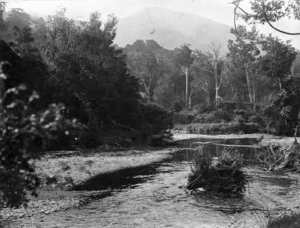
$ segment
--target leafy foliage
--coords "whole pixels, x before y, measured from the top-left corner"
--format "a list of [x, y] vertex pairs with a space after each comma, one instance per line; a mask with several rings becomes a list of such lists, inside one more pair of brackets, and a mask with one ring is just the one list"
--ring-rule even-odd
[[294, 47], [292, 47], [289, 41], [284, 42], [274, 37], [270, 36], [266, 37], [260, 42], [262, 45], [262, 50], [267, 53], [261, 57], [261, 62], [262, 70], [266, 75], [268, 77], [272, 78], [274, 82], [278, 83], [280, 90], [282, 87], [282, 81], [286, 78], [291, 74], [291, 69], [293, 62], [295, 59], [297, 54]]
[[234, 15], [235, 13], [235, 26], [236, 24], [236, 17], [240, 17], [244, 20], [249, 24], [259, 23], [263, 24], [267, 23], [270, 27], [279, 32], [290, 35], [300, 35], [299, 31], [293, 32], [283, 30], [285, 29], [278, 28], [272, 23], [277, 21], [283, 18], [289, 18], [289, 19], [293, 18], [298, 21], [300, 18], [299, 9], [300, 11], [300, 2], [297, 0], [291, 0], [287, 1], [283, 0], [253, 0], [249, 1], [251, 6], [251, 12], [247, 12], [242, 5], [243, 0], [235, 0], [231, 3], [235, 5]]
[[[117, 20], [113, 17], [109, 17], [107, 22], [103, 24], [98, 13], [92, 14], [89, 22], [82, 22], [79, 26], [72, 20], [65, 17], [65, 10], [59, 12], [48, 20], [49, 27], [44, 50], [50, 65], [53, 79], [53, 83], [52, 87], [58, 87], [60, 92], [55, 99], [62, 101], [68, 106], [76, 104], [82, 107], [78, 109], [85, 110], [88, 117], [89, 130], [93, 121], [95, 130], [100, 127], [100, 119], [102, 124], [102, 128], [109, 128], [114, 123], [126, 125], [133, 127], [135, 125], [136, 109], [139, 104], [140, 97], [138, 92], [139, 86], [136, 78], [128, 74], [126, 66], [125, 59], [120, 50], [115, 49], [113, 45], [113, 40], [115, 36], [115, 27]], [[83, 119], [85, 117], [81, 116], [79, 118]]]
[[144, 91], [147, 97], [151, 101], [153, 101], [154, 90], [158, 81], [162, 74], [162, 67], [159, 61], [159, 56], [163, 48], [157, 44], [154, 40], [146, 40], [146, 42], [140, 40], [136, 40], [132, 45], [128, 45], [124, 48], [124, 52], [127, 56], [127, 64], [131, 73], [138, 78], [140, 83], [142, 87], [142, 91]]
[[271, 22], [275, 22], [282, 18], [286, 16], [291, 17], [293, 16], [296, 19], [300, 19], [299, 10], [300, 5], [299, 1], [295, 0], [283, 1], [285, 0], [271, 0], [265, 1], [259, 0], [255, 0], [250, 2], [251, 4], [251, 9], [253, 10], [254, 14], [250, 14], [242, 15], [242, 18], [248, 21], [250, 20], [259, 21], [262, 23], [266, 23], [267, 20]]
[[0, 105], [0, 153], [1, 157], [0, 164], [0, 208], [4, 206], [16, 207], [26, 201], [27, 192], [31, 192], [31, 194], [36, 195], [35, 191], [38, 185], [38, 179], [34, 172], [34, 168], [33, 164], [34, 160], [40, 157], [48, 141], [53, 138], [55, 133], [59, 130], [64, 118], [62, 114], [63, 106], [53, 104], [47, 109], [36, 114], [31, 114], [30, 109], [30, 104], [39, 96], [34, 92], [27, 100], [22, 96], [22, 92], [25, 88], [24, 84], [16, 88], [10, 88], [1, 94]]

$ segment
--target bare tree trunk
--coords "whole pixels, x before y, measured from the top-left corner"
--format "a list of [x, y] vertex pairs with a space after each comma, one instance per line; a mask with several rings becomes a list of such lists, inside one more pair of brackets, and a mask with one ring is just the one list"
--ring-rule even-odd
[[186, 92], [185, 97], [186, 109], [190, 108], [189, 107], [189, 93], [188, 95], [189, 88], [189, 84], [188, 71], [188, 67], [185, 67], [186, 82]]
[[253, 103], [253, 99], [252, 95], [251, 84], [249, 76], [248, 68], [248, 64], [246, 62], [245, 67], [246, 77], [248, 92], [249, 96], [249, 100], [252, 105]]
[[221, 43], [219, 41], [215, 41], [211, 40], [209, 42], [209, 47], [212, 52], [213, 56], [213, 58], [211, 62], [213, 69], [213, 71], [215, 79], [215, 105], [218, 106], [219, 100], [219, 90], [222, 83], [222, 76], [220, 80], [221, 80], [219, 84], [218, 79], [218, 68], [217, 70], [220, 55], [220, 51], [222, 47]]
[[88, 108], [87, 111], [88, 111], [88, 115], [89, 117], [87, 126], [88, 128], [88, 132], [93, 134], [97, 134], [95, 133], [99, 132], [99, 123], [98, 118], [94, 111], [90, 108]]
[[299, 143], [297, 141], [297, 136], [298, 128], [300, 125], [298, 125], [295, 127], [294, 138], [294, 144], [295, 144]]
[[146, 93], [147, 97], [148, 96], [151, 101], [152, 101], [152, 100], [150, 92], [150, 86], [148, 86], [144, 83], [143, 82]]
[[281, 91], [282, 88], [282, 82], [280, 77], [278, 81], [279, 83], [279, 87]]
[[208, 106], [210, 103], [209, 93], [207, 91], [205, 94], [206, 98], [206, 102]]
[[188, 108], [191, 109], [192, 107], [191, 103], [192, 105], [192, 97], [193, 91], [191, 91], [191, 93], [189, 95], [189, 104]]
[[218, 81], [218, 76], [217, 67], [217, 63], [214, 63], [213, 69], [214, 68], [215, 84], [215, 103], [217, 107], [218, 105], [218, 101], [219, 95], [218, 90], [219, 92]]
[[253, 81], [252, 86], [252, 90], [253, 102], [255, 106], [256, 100], [256, 93], [254, 81]]

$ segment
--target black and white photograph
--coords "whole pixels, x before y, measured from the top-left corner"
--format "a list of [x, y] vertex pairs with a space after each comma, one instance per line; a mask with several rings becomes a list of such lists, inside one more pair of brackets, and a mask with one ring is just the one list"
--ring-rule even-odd
[[300, 0], [0, 0], [0, 228], [232, 228], [300, 228]]

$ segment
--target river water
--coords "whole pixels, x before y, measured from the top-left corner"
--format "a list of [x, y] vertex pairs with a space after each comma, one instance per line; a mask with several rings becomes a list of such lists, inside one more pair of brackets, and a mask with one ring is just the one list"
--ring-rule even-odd
[[[241, 196], [218, 196], [204, 192], [190, 191], [185, 188], [190, 170], [191, 162], [195, 152], [188, 150], [180, 150], [170, 158], [158, 163], [142, 167], [128, 169], [110, 174], [99, 176], [74, 189], [74, 191], [91, 192], [96, 196], [98, 191], [109, 188], [112, 193], [105, 197], [96, 198], [89, 203], [78, 208], [58, 212], [48, 215], [22, 219], [14, 222], [11, 227], [135, 227], [198, 227], [202, 228], [233, 227], [262, 227], [266, 224], [269, 214], [295, 209], [300, 204], [299, 200], [298, 181], [297, 177], [283, 174], [278, 175], [264, 172], [249, 166], [245, 168], [250, 180], [246, 192]], [[255, 156], [257, 149], [253, 148], [237, 148], [249, 160]], [[222, 144], [252, 144], [256, 142], [245, 140], [224, 140], [216, 142]], [[209, 145], [211, 153], [218, 157], [224, 146]], [[201, 139], [184, 141], [182, 147], [197, 147]]]

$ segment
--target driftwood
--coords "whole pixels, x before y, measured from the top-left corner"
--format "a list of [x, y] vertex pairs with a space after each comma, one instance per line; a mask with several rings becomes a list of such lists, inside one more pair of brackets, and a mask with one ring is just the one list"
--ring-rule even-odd
[[227, 147], [236, 148], [261, 148], [261, 146], [255, 145], [244, 145], [228, 144], [212, 143], [214, 145]]
[[297, 141], [297, 132], [298, 128], [300, 125], [296, 125], [294, 136], [294, 140], [293, 144], [288, 147], [283, 149], [279, 147], [274, 147], [273, 145], [269, 145], [265, 147], [263, 152], [258, 156], [258, 160], [262, 163], [265, 169], [269, 171], [276, 171], [280, 170], [287, 169], [294, 171], [300, 172], [300, 145]]
[[285, 149], [284, 149], [270, 145], [266, 146], [259, 156], [257, 158], [261, 163], [266, 171], [276, 171], [288, 168], [289, 169], [295, 169], [295, 171], [299, 169], [298, 164], [300, 161], [300, 144], [296, 143], [294, 143], [289, 147]]

